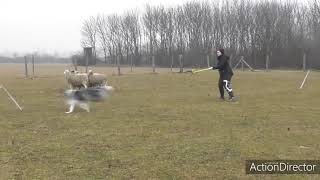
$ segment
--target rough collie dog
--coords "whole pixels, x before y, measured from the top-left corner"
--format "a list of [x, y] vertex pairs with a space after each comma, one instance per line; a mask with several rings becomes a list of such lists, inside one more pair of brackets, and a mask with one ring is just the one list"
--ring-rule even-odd
[[111, 94], [112, 90], [113, 92], [113, 87], [111, 86], [104, 86], [100, 87], [93, 87], [80, 89], [78, 90], [74, 89], [66, 90], [64, 94], [65, 96], [66, 104], [69, 105], [69, 111], [65, 112], [68, 113], [72, 113], [74, 110], [75, 106], [78, 106], [88, 112], [90, 112], [89, 101], [100, 101], [104, 100], [104, 98]]

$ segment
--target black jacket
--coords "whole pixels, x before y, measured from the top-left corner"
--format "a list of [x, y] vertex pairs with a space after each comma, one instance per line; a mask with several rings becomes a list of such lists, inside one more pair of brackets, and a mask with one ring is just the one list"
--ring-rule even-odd
[[231, 67], [230, 66], [229, 61], [229, 57], [223, 54], [224, 55], [222, 55], [217, 58], [218, 60], [218, 62], [216, 66], [213, 66], [213, 69], [217, 69], [219, 70], [220, 76], [227, 77], [229, 77], [233, 75], [233, 72]]

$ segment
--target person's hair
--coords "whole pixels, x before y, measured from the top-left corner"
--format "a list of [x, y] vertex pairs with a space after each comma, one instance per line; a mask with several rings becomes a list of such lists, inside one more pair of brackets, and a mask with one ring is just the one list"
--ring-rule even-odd
[[224, 49], [223, 48], [219, 48], [218, 51], [220, 51], [223, 55], [224, 53]]

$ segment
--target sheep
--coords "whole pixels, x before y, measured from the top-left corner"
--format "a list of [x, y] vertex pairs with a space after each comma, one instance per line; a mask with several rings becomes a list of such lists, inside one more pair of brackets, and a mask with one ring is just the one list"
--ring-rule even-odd
[[91, 70], [89, 70], [88, 75], [88, 87], [104, 86], [107, 86], [106, 75], [104, 74], [97, 73], [93, 73], [93, 71]]
[[87, 88], [88, 86], [88, 75], [85, 73], [80, 73], [76, 71], [72, 71], [66, 70], [64, 72], [66, 80], [70, 87], [70, 89], [80, 88], [82, 87]]

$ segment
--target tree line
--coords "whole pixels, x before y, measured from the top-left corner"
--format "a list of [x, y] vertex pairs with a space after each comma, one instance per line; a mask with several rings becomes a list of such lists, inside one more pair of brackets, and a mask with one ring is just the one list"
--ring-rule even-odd
[[250, 64], [257, 69], [265, 66], [266, 57], [270, 58], [270, 67], [277, 68], [301, 68], [303, 56], [307, 58], [307, 67], [320, 68], [319, 56], [320, 52], [320, 0], [310, 0], [306, 3], [299, 3], [290, 1], [264, 0], [255, 2], [250, 0], [231, 0], [227, 1], [192, 1], [172, 7], [146, 5], [141, 11], [128, 11], [122, 14], [99, 15], [90, 17], [84, 21], [81, 28], [82, 36], [82, 47], [93, 47], [93, 53], [95, 57], [100, 56], [105, 63], [116, 63], [132, 65], [142, 65], [154, 63], [158, 66], [168, 67], [177, 66], [206, 66], [215, 62], [215, 49], [222, 47], [232, 58], [232, 64], [242, 56]]

